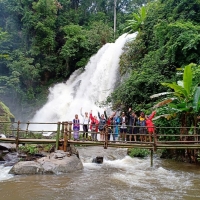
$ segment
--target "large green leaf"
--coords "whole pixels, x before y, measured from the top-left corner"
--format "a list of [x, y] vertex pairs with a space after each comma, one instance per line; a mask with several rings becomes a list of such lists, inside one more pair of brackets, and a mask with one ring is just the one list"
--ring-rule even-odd
[[160, 83], [163, 85], [168, 87], [172, 89], [174, 89], [175, 92], [186, 97], [187, 97], [187, 92], [184, 88], [180, 86], [175, 83]]
[[191, 68], [192, 64], [185, 66], [184, 70], [183, 79], [183, 86], [186, 91], [189, 97], [191, 91], [192, 83], [192, 72]]
[[184, 102], [182, 103], [177, 104], [177, 108], [179, 109], [180, 108], [186, 108], [187, 106], [188, 105]]
[[193, 107], [196, 112], [198, 112], [200, 108], [199, 103], [200, 105], [200, 87], [198, 87], [197, 86], [196, 91], [194, 95], [193, 103]]

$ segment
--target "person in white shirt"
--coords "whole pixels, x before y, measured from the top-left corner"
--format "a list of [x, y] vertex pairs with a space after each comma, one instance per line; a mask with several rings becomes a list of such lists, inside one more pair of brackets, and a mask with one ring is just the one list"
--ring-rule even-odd
[[126, 141], [127, 126], [128, 120], [128, 119], [124, 112], [123, 111], [120, 119], [120, 126], [121, 124], [120, 129], [120, 140], [125, 141]]
[[83, 130], [83, 139], [89, 140], [88, 139], [88, 130], [90, 119], [88, 113], [89, 112], [85, 112], [85, 116], [84, 114], [83, 116], [82, 109], [81, 107], [80, 113], [83, 119], [82, 118]]

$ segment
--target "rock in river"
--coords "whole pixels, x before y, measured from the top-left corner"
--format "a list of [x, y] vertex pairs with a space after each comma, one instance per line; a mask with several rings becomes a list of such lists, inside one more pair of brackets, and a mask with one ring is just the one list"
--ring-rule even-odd
[[19, 162], [12, 167], [9, 173], [12, 174], [18, 175], [25, 174], [52, 174], [67, 173], [83, 169], [83, 165], [80, 159], [75, 155], [69, 156], [69, 153], [60, 150], [50, 154], [46, 157], [41, 158], [36, 161], [25, 161]]

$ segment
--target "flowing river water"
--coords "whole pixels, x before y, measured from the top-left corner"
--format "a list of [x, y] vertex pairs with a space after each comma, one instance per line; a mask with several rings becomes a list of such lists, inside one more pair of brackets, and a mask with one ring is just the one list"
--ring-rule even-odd
[[[84, 166], [83, 170], [67, 174], [49, 175], [12, 176], [8, 174], [10, 167], [4, 167], [0, 164], [0, 199], [11, 200], [63, 200], [67, 199], [74, 200], [86, 200], [90, 199], [97, 200], [108, 199], [112, 200], [131, 199], [140, 200], [144, 199], [159, 200], [168, 200], [172, 199], [177, 200], [181, 199], [190, 200], [195, 200], [200, 199], [200, 167], [195, 165], [168, 160], [162, 160], [158, 158], [154, 157], [154, 167], [150, 168], [150, 158], [141, 159], [128, 157], [126, 149], [109, 148], [105, 150], [101, 147], [82, 147], [78, 148], [80, 156]], [[92, 159], [100, 155], [104, 156], [104, 160], [103, 164], [92, 163]]]

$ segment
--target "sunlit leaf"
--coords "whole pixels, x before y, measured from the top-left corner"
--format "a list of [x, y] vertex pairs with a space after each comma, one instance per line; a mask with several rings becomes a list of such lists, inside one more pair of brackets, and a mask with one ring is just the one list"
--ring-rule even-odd
[[189, 96], [191, 90], [192, 82], [192, 72], [191, 68], [192, 64], [185, 66], [184, 70], [183, 79], [183, 86]]
[[187, 92], [184, 88], [180, 86], [175, 83], [160, 83], [163, 85], [168, 87], [172, 89], [174, 89], [175, 92], [185, 96], [186, 98], [187, 96]]

